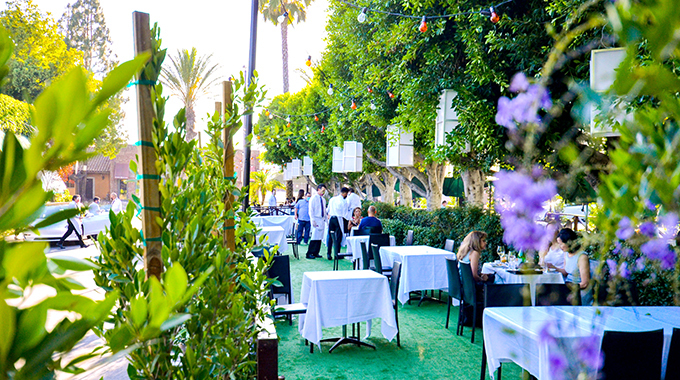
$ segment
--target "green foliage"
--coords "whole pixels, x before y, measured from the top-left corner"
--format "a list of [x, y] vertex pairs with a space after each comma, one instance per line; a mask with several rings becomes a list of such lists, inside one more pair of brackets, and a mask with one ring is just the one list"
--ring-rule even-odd
[[9, 63], [10, 72], [7, 77], [8, 81], [2, 87], [2, 93], [23, 101], [32, 102], [45, 87], [48, 83], [70, 71], [74, 67], [82, 64], [82, 54], [76, 50], [68, 48], [61, 35], [58, 31], [58, 25], [54, 20], [43, 14], [31, 0], [12, 0], [7, 2], [7, 9], [0, 13], [0, 21], [2, 25], [9, 33], [16, 46], [13, 56]]
[[24, 136], [29, 136], [32, 132], [32, 128], [30, 124], [31, 105], [25, 103], [3, 94], [0, 94], [0, 130], [2, 131]]
[[[129, 353], [128, 375], [132, 379], [165, 378], [253, 378], [255, 374], [255, 347], [258, 324], [265, 316], [261, 306], [267, 303], [266, 289], [270, 280], [265, 275], [269, 260], [251, 261], [247, 254], [253, 249], [257, 232], [247, 213], [239, 211], [241, 192], [235, 185], [235, 179], [225, 178], [223, 164], [224, 145], [221, 139], [225, 128], [227, 136], [232, 136], [240, 125], [240, 119], [262, 100], [264, 95], [256, 80], [247, 88], [242, 76], [236, 81], [232, 108], [226, 109], [225, 122], [216, 114], [210, 118], [207, 128], [210, 139], [204, 150], [198, 150], [195, 141], [186, 141], [186, 119], [184, 110], [180, 110], [173, 120], [174, 131], [170, 130], [163, 120], [166, 99], [161, 84], [157, 84], [151, 89], [155, 110], [153, 142], [157, 157], [157, 169], [160, 176], [161, 216], [153, 221], [161, 225], [162, 257], [164, 268], [170, 268], [164, 275], [165, 297], [154, 301], [154, 292], [159, 295], [157, 283], [145, 281], [145, 272], [136, 268], [134, 264], [142, 259], [142, 235], [130, 225], [136, 207], [141, 207], [140, 200], [134, 196], [125, 213], [110, 215], [112, 223], [108, 233], [100, 237], [102, 249], [96, 281], [103, 289], [118, 291], [120, 308], [112, 320], [115, 327], [102, 333], [109, 347], [114, 348], [123, 342], [138, 343], [140, 347]], [[145, 80], [158, 77], [165, 53], [161, 48], [157, 28], [153, 28], [152, 58], [140, 77]], [[235, 228], [235, 251], [226, 250], [222, 239], [227, 218], [238, 218]], [[224, 202], [230, 194], [236, 198], [233, 203]], [[162, 315], [154, 316], [160, 304]], [[134, 162], [130, 167], [136, 172], [137, 166]], [[154, 336], [155, 341], [143, 341]], [[159, 324], [167, 315], [169, 320]]]
[[[36, 379], [53, 378], [56, 371], [79, 373], [78, 362], [99, 354], [95, 352], [66, 360], [66, 355], [87, 332], [107, 318], [118, 297], [117, 292], [110, 292], [103, 301], [94, 301], [86, 297], [73, 294], [71, 290], [83, 290], [83, 286], [71, 278], [63, 275], [66, 271], [84, 271], [96, 267], [91, 262], [76, 258], [45, 255], [46, 245], [37, 243], [10, 243], [2, 239], [0, 245], [0, 319], [4, 327], [0, 330], [0, 379]], [[42, 170], [54, 171], [73, 162], [87, 159], [91, 155], [86, 151], [96, 136], [102, 133], [109, 110], [100, 108], [110, 95], [124, 86], [143, 63], [142, 58], [124, 64], [104, 79], [103, 90], [95, 94], [89, 93], [87, 86], [88, 77], [82, 69], [74, 68], [42, 92], [31, 111], [33, 123], [37, 131], [28, 147], [24, 139], [11, 132], [2, 132], [2, 149], [0, 153], [0, 235], [4, 236], [8, 230], [21, 231], [29, 229], [39, 215], [39, 210], [53, 194], [43, 190], [39, 175]], [[9, 35], [0, 27], [0, 73], [5, 76], [12, 47]], [[30, 301], [26, 302], [35, 286], [46, 286], [55, 294], [35, 304]], [[75, 215], [76, 210], [67, 210], [54, 215], [32, 227], [41, 228]], [[71, 316], [59, 320], [51, 331], [47, 331], [46, 323], [49, 310], [65, 311]]]

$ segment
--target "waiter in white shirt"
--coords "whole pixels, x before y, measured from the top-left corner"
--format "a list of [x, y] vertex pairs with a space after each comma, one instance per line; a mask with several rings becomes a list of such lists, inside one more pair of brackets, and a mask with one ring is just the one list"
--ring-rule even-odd
[[329, 222], [329, 231], [327, 239], [327, 258], [330, 260], [334, 260], [331, 254], [332, 250], [332, 235], [335, 236], [338, 249], [344, 236], [344, 217], [346, 216], [347, 208], [346, 198], [349, 191], [347, 187], [342, 187], [339, 195], [336, 196], [330, 199], [328, 208]]
[[119, 212], [123, 211], [122, 204], [121, 200], [118, 198], [117, 194], [112, 192], [110, 195], [111, 205], [111, 211], [112, 211], [116, 214], [121, 213]]
[[[357, 208], [361, 208], [361, 200], [359, 196], [355, 192], [353, 188], [349, 188], [349, 192], [346, 199], [347, 207], [347, 212], [344, 217], [346, 220], [346, 226], [348, 226], [353, 217], [354, 210]], [[350, 232], [348, 227], [346, 230]]]
[[322, 240], [327, 218], [326, 205], [325, 199], [322, 197], [325, 193], [326, 189], [325, 185], [319, 183], [317, 190], [309, 200], [309, 213], [311, 224], [311, 238], [308, 249], [307, 257], [321, 257], [319, 254], [321, 246], [321, 240]]

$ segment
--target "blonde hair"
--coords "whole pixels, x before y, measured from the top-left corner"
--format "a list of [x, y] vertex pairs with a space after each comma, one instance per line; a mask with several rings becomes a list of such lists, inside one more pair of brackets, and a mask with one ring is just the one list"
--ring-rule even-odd
[[480, 231], [472, 231], [465, 237], [458, 250], [457, 255], [458, 260], [462, 260], [466, 256], [470, 250], [473, 250], [481, 253], [482, 249], [482, 240], [487, 238], [487, 233]]

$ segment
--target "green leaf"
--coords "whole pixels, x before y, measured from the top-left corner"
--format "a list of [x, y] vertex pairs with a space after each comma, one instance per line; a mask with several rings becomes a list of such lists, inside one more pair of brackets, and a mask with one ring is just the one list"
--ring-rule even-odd
[[17, 326], [17, 337], [15, 346], [13, 348], [13, 356], [20, 357], [22, 352], [28, 349], [32, 349], [47, 333], [45, 326], [47, 318], [47, 309], [43, 304], [39, 304], [21, 312]]
[[148, 311], [147, 302], [145, 298], [141, 297], [135, 297], [130, 302], [130, 313], [133, 325], [138, 328], [142, 326], [146, 320]]
[[98, 265], [90, 261], [74, 257], [66, 256], [54, 256], [50, 257], [50, 261], [54, 262], [59, 266], [67, 270], [80, 271], [85, 271], [99, 268]]
[[108, 74], [103, 80], [101, 89], [97, 94], [94, 100], [94, 104], [98, 105], [102, 103], [107, 99], [125, 87], [131, 78], [142, 69], [145, 64], [149, 61], [150, 55], [149, 53], [142, 53], [132, 60], [122, 63]]
[[188, 283], [187, 275], [183, 268], [180, 264], [176, 263], [166, 272], [164, 279], [164, 285], [169, 298], [173, 304], [175, 304], [182, 299], [183, 295], [187, 289]]
[[10, 347], [13, 341], [16, 327], [15, 312], [13, 308], [7, 305], [4, 300], [0, 300], [0, 321], [2, 321], [2, 328], [0, 328], [0, 363], [4, 363], [9, 353]]
[[192, 314], [176, 314], [171, 317], [161, 324], [160, 329], [161, 331], [165, 331], [180, 325], [189, 320], [192, 318]]
[[77, 215], [81, 212], [77, 209], [65, 209], [67, 210], [62, 210], [55, 213], [49, 216], [38, 223], [32, 228], [37, 229], [46, 227], [56, 223], [63, 220], [68, 219]]

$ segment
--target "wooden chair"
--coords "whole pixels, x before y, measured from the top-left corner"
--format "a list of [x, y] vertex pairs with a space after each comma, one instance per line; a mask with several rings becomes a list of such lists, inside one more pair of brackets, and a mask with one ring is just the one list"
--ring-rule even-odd
[[[661, 379], [662, 352], [664, 335], [662, 329], [653, 331], [637, 332], [605, 331], [602, 343], [602, 352], [604, 356], [604, 363], [599, 375], [603, 375], [606, 380]], [[673, 379], [666, 374], [666, 379]]]

